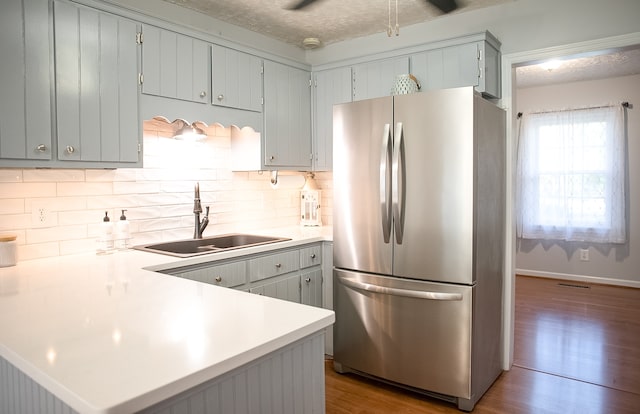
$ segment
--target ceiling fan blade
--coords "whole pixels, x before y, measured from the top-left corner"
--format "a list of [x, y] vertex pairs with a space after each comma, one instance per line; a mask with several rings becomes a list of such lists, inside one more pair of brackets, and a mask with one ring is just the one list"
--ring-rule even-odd
[[455, 0], [427, 0], [427, 2], [433, 5], [443, 12], [444, 13], [448, 13], [458, 8], [458, 6]]
[[315, 2], [317, 0], [301, 0], [295, 4], [288, 7], [287, 8], [287, 9], [292, 10], [299, 10], [304, 8]]

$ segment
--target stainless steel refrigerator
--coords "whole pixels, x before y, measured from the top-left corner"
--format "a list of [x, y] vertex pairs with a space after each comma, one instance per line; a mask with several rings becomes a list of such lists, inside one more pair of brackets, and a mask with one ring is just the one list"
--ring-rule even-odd
[[339, 372], [355, 372], [451, 401], [463, 410], [470, 411], [501, 372], [501, 344], [505, 176], [505, 111], [482, 98], [471, 86], [380, 98], [334, 106], [334, 200], [333, 204], [334, 258], [334, 304], [336, 315], [334, 330], [334, 368]]

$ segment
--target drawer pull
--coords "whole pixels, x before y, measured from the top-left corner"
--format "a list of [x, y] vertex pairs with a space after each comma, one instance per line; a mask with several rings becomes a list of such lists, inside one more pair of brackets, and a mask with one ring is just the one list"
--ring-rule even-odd
[[279, 269], [280, 268], [282, 267], [281, 263], [277, 263], [276, 265], [275, 263], [275, 267]]
[[200, 96], [202, 98], [206, 97], [207, 94], [206, 91], [201, 91]]
[[314, 253], [315, 254], [311, 254], [310, 257], [311, 259], [315, 259], [316, 258], [316, 254]]
[[69, 155], [74, 153], [75, 152], [75, 148], [72, 146], [66, 146], [65, 151]]
[[219, 283], [223, 280], [222, 279], [220, 276], [216, 276], [218, 277], [215, 277], [215, 281]]
[[308, 283], [312, 282], [311, 281], [311, 278], [307, 277], [306, 279], [305, 277], [305, 282]]
[[224, 100], [224, 96], [223, 94], [219, 94], [217, 97], [218, 101], [222, 101]]
[[40, 144], [36, 147], [36, 151], [42, 153], [47, 151], [47, 148], [45, 144]]

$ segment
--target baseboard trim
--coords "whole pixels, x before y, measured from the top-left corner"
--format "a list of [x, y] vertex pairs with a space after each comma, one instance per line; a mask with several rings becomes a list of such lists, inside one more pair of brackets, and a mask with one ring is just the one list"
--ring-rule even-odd
[[633, 281], [627, 280], [581, 275], [548, 272], [523, 269], [516, 269], [516, 274], [526, 276], [531, 276], [574, 281], [598, 284], [602, 284], [625, 287], [640, 288], [640, 281]]

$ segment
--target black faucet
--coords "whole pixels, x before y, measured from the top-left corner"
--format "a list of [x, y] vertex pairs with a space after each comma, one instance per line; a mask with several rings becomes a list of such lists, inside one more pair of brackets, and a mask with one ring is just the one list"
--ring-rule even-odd
[[199, 187], [199, 183], [196, 183], [195, 190], [194, 205], [193, 212], [195, 216], [194, 239], [202, 239], [202, 234], [206, 228], [209, 222], [209, 217], [208, 219], [209, 211], [209, 206], [206, 207], [205, 217], [200, 222], [200, 215], [203, 211], [201, 205]]

